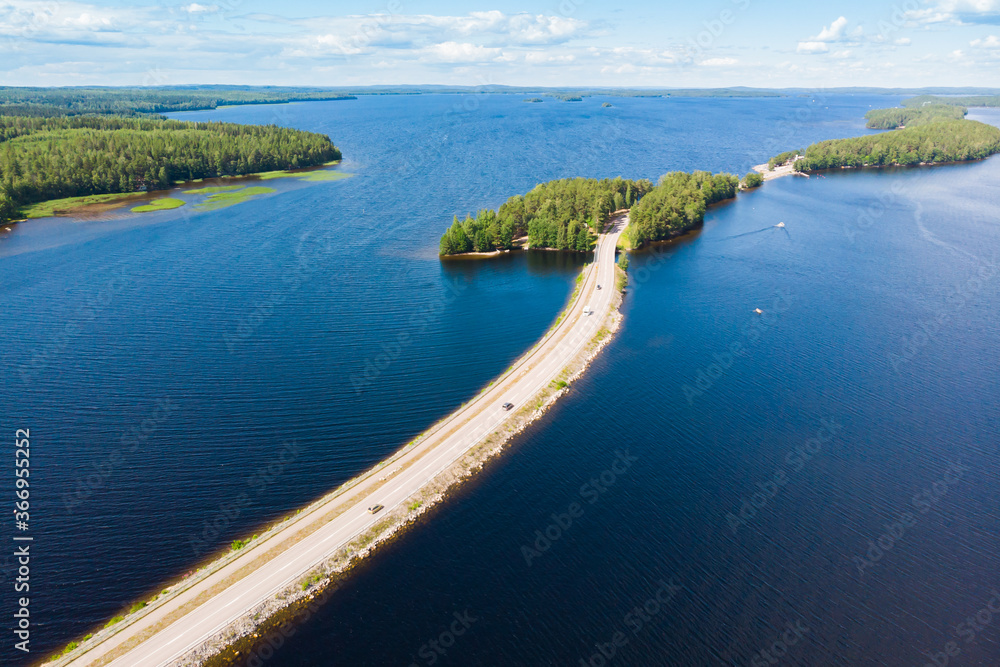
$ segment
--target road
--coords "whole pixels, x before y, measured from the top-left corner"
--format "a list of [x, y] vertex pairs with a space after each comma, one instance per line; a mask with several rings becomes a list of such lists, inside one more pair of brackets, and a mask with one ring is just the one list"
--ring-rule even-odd
[[[612, 220], [606, 233], [599, 236], [594, 260], [582, 283], [579, 296], [559, 325], [547, 334], [537, 346], [488, 389], [439, 424], [415, 447], [354, 487], [303, 514], [276, 533], [254, 544], [229, 564], [65, 664], [82, 667], [103, 659], [118, 647], [148, 629], [283, 542], [293, 543], [284, 552], [256, 566], [255, 570], [201, 603], [108, 664], [118, 667], [151, 667], [169, 664], [231, 624], [246, 611], [306, 577], [310, 571], [419, 490], [515, 414], [552, 381], [586, 346], [605, 323], [615, 291], [615, 246], [629, 218], [626, 213]], [[303, 539], [302, 531], [326, 520], [326, 515], [341, 506], [347, 509]], [[380, 503], [387, 508], [377, 515], [368, 514], [367, 507]], [[514, 403], [515, 409], [506, 412], [502, 406], [507, 402]], [[592, 314], [584, 312], [589, 304]], [[389, 480], [378, 486], [388, 474]]]

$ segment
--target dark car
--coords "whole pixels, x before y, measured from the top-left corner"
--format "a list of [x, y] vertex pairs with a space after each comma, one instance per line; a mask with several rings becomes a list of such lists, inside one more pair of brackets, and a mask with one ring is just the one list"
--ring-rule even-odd
[[503, 404], [503, 409], [507, 411], [511, 410], [514, 406], [514, 404], [509, 402]]

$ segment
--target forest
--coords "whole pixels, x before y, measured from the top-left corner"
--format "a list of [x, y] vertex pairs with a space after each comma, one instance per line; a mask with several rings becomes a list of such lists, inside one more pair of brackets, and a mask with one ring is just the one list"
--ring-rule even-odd
[[0, 116], [0, 222], [14, 218], [21, 206], [46, 200], [85, 195], [120, 193], [167, 188], [177, 181], [313, 166], [340, 159], [341, 153], [326, 135], [272, 126], [254, 126], [212, 122], [185, 122], [154, 117], [132, 118], [113, 116], [82, 115], [78, 116], [42, 117]]
[[902, 108], [874, 109], [866, 112], [866, 127], [870, 129], [895, 129], [901, 127], [909, 127], [943, 119], [963, 119], [967, 113], [967, 109], [963, 106], [947, 104], [928, 104], [926, 105]]
[[527, 234], [529, 247], [583, 252], [592, 250], [595, 237], [615, 210], [630, 209], [630, 222], [625, 233], [634, 248], [650, 242], [669, 239], [702, 224], [707, 206], [736, 196], [739, 179], [732, 175], [697, 171], [693, 173], [674, 172], [664, 175], [656, 186], [644, 179], [635, 181], [618, 178], [601, 180], [577, 178], [552, 181], [538, 185], [526, 195], [512, 197], [496, 211], [484, 210], [461, 221], [456, 217], [441, 239], [440, 255], [449, 255], [512, 248], [516, 239]]
[[657, 185], [630, 210], [630, 222], [624, 233], [634, 249], [651, 242], [666, 240], [680, 235], [702, 224], [707, 206], [736, 196], [739, 180], [736, 176], [726, 173], [714, 174], [704, 171], [696, 171], [692, 173], [672, 172], [661, 177]]
[[975, 160], [984, 158], [1000, 151], [1000, 128], [969, 120], [935, 120], [930, 122], [887, 132], [852, 138], [825, 141], [810, 145], [806, 150], [805, 157], [795, 162], [794, 169], [803, 172], [840, 167], [907, 165]]
[[47, 117], [84, 114], [108, 114], [132, 116], [151, 113], [214, 109], [222, 105], [235, 105], [281, 103], [296, 101], [347, 100], [358, 98], [343, 93], [319, 90], [275, 87], [243, 88], [223, 86], [186, 86], [180, 87], [107, 88], [40, 88], [0, 87], [0, 116], [18, 115]]
[[967, 107], [1000, 107], [1000, 95], [941, 96], [929, 95], [922, 95], [904, 100], [901, 104], [906, 107], [920, 107], [928, 105], [945, 105]]
[[457, 216], [440, 241], [440, 254], [445, 255], [511, 249], [516, 239], [526, 236], [530, 247], [584, 252], [592, 249], [595, 233], [599, 232], [614, 211], [630, 208], [642, 196], [653, 189], [652, 183], [644, 179], [634, 181], [620, 178], [599, 180], [575, 178], [550, 181], [538, 185], [527, 194], [511, 197], [497, 210], [482, 210], [460, 222]]

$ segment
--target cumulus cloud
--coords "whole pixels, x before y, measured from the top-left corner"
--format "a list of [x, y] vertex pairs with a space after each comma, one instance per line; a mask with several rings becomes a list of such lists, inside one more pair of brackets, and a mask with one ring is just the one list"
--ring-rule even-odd
[[991, 35], [984, 38], [976, 39], [970, 42], [970, 46], [981, 48], [989, 48], [991, 49], [1000, 48], [1000, 39], [995, 35]]
[[1000, 23], [1000, 0], [932, 0], [929, 7], [912, 11], [907, 13], [907, 18], [923, 23], [985, 24], [995, 24]]
[[[797, 52], [801, 54], [820, 54], [829, 52], [829, 43], [844, 41], [850, 41], [846, 38], [845, 31], [849, 21], [844, 16], [840, 16], [828, 26], [824, 26], [816, 36], [810, 37], [806, 40], [799, 42], [797, 46]], [[854, 32], [855, 35], [860, 35], [861, 30], [860, 25]]]
[[827, 43], [820, 41], [804, 41], [798, 43], [797, 52], [803, 54], [813, 54], [826, 53], [829, 49]]
[[207, 6], [196, 3], [192, 3], [181, 7], [182, 10], [190, 14], [197, 14], [215, 12], [219, 10], [218, 5], [213, 5]]
[[588, 25], [580, 20], [558, 16], [523, 14], [511, 15], [495, 10], [456, 16], [384, 14], [313, 18], [294, 21], [309, 34], [289, 39], [285, 54], [303, 57], [350, 55], [372, 52], [379, 47], [398, 50], [407, 49], [444, 57], [450, 54], [479, 57], [483, 54], [495, 52], [471, 48], [494, 49], [558, 45], [585, 34]]
[[827, 27], [824, 27], [817, 36], [810, 38], [810, 41], [823, 42], [837, 41], [841, 38], [847, 25], [848, 21], [844, 16], [840, 16]]
[[424, 52], [430, 56], [430, 60], [449, 63], [463, 63], [486, 62], [493, 60], [501, 55], [503, 49], [497, 48], [490, 48], [469, 43], [445, 42], [429, 46]]

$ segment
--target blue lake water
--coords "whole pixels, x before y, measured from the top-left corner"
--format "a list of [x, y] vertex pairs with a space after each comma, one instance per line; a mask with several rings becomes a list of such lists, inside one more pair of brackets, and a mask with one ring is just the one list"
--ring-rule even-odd
[[[458, 613], [477, 620], [436, 658], [439, 664], [580, 664], [622, 633], [612, 664], [749, 664], [796, 623], [800, 636], [777, 661], [797, 665], [920, 665], [955, 640], [964, 665], [1000, 663], [1000, 616], [969, 637], [956, 628], [990, 603], [1000, 570], [998, 355], [1000, 160], [986, 162], [921, 170], [842, 172], [776, 181], [711, 211], [703, 231], [686, 240], [632, 257], [623, 328], [565, 399], [480, 475], [361, 567], [267, 662], [276, 665], [428, 665], [428, 641], [441, 639]], [[32, 429], [35, 638], [38, 652], [59, 646], [196, 565], [212, 551], [313, 499], [388, 454], [471, 396], [542, 335], [571, 291], [580, 260], [547, 252], [444, 264], [436, 258], [437, 239], [450, 220], [559, 176], [655, 177], [676, 168], [744, 171], [775, 153], [823, 139], [864, 133], [863, 111], [899, 101], [883, 96], [743, 100], [621, 99], [525, 104], [516, 96], [406, 96], [177, 114], [181, 118], [281, 124], [329, 133], [344, 152], [347, 181], [278, 187], [279, 193], [216, 212], [176, 211], [103, 220], [29, 222], [0, 240], [0, 275], [9, 340], [0, 356], [5, 379], [5, 427]], [[655, 597], [662, 580], [680, 587], [653, 613], [627, 615]], [[232, 520], [216, 521], [228, 503], [249, 490], [253, 503]], [[549, 527], [575, 501], [585, 509], [566, 529]], [[631, 466], [606, 483], [618, 449], [628, 449]]]

